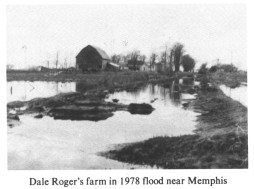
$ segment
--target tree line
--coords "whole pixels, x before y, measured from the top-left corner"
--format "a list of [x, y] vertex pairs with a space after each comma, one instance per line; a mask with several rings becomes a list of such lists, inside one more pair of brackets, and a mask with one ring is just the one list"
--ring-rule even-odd
[[150, 69], [154, 67], [155, 67], [156, 64], [161, 64], [163, 65], [165, 69], [163, 70], [170, 72], [176, 72], [180, 71], [180, 68], [182, 65], [183, 71], [188, 72], [193, 72], [195, 67], [196, 63], [195, 59], [191, 57], [191, 55], [184, 53], [186, 52], [183, 44], [178, 42], [173, 45], [174, 46], [168, 47], [166, 44], [165, 49], [164, 49], [159, 52], [152, 52], [149, 57], [143, 54], [138, 50], [134, 50], [126, 54], [114, 54], [111, 56], [111, 60], [115, 63], [125, 63], [130, 62], [134, 63], [140, 61], [147, 63]]

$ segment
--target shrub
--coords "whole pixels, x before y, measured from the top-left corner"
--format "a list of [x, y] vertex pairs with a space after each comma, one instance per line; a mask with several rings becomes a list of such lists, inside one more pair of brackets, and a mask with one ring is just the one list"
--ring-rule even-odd
[[222, 64], [221, 66], [220, 64], [220, 69], [224, 71], [225, 72], [236, 72], [238, 70], [234, 65], [230, 64]]
[[216, 72], [219, 68], [217, 65], [215, 65], [213, 66], [209, 69], [210, 74], [211, 73], [212, 73]]

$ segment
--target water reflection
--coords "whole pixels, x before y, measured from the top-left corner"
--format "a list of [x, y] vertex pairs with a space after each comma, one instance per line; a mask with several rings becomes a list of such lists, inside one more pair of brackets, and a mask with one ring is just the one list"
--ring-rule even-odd
[[188, 93], [188, 90], [194, 88], [194, 82], [188, 83], [188, 85], [181, 82], [181, 80], [177, 79], [178, 80], [173, 80], [168, 83], [167, 84], [165, 88], [165, 85], [155, 84], [149, 84], [143, 87], [136, 91], [128, 92], [126, 91], [116, 92], [113, 94], [111, 94], [107, 100], [111, 101], [114, 99], [118, 99], [120, 103], [126, 104], [133, 103], [149, 103], [153, 105], [153, 107], [155, 102], [159, 101], [165, 106], [173, 105], [176, 106], [180, 106], [182, 105], [182, 101], [193, 99], [195, 98], [195, 96]]
[[[48, 97], [53, 96], [60, 93], [73, 92], [86, 92], [89, 87], [87, 83], [79, 82], [55, 82], [37, 81], [33, 82], [25, 81], [13, 81], [7, 83], [7, 102], [19, 100], [25, 101], [40, 97]], [[181, 79], [177, 79], [169, 81], [167, 85], [161, 86], [158, 89], [157, 85], [149, 84], [149, 86], [145, 86], [141, 87], [137, 90], [128, 91], [128, 93], [133, 95], [137, 97], [141, 94], [143, 90], [148, 89], [150, 94], [155, 95], [153, 94], [158, 93], [165, 98], [168, 94], [170, 98], [175, 104], [179, 104], [181, 100], [183, 91], [185, 94], [187, 90], [193, 88], [194, 84], [194, 80], [190, 78], [185, 78]]]
[[221, 85], [220, 88], [226, 95], [237, 101], [238, 101], [245, 106], [248, 107], [247, 100], [247, 87], [242, 85], [239, 87], [233, 89], [224, 85]]
[[19, 100], [22, 101], [26, 101], [30, 100], [34, 98], [43, 97], [48, 97], [53, 96], [60, 93], [73, 92], [77, 91], [76, 90], [76, 86], [75, 82], [64, 82], [66, 83], [60, 82], [53, 82], [37, 81], [33, 82], [25, 81], [13, 81], [7, 83], [7, 102], [15, 101]]
[[[169, 83], [169, 87], [165, 87], [161, 85], [156, 85], [150, 84], [140, 88], [139, 90], [130, 92], [125, 91], [117, 92], [110, 94], [107, 100], [111, 102], [114, 99], [119, 99], [119, 103], [127, 104], [134, 103], [146, 103], [151, 104], [155, 109], [150, 115], [134, 115], [124, 111], [118, 111], [114, 112], [114, 116], [102, 121], [96, 122], [85, 120], [81, 121], [61, 120], [54, 120], [53, 118], [46, 116], [40, 119], [36, 119], [31, 115], [26, 115], [20, 116], [20, 127], [8, 128], [8, 169], [102, 169], [113, 168], [111, 169], [137, 167], [97, 156], [97, 152], [106, 151], [115, 144], [118, 144], [141, 141], [158, 136], [177, 136], [187, 134], [191, 134], [194, 129], [196, 116], [198, 114], [190, 110], [183, 109], [181, 103], [185, 98], [186, 93], [183, 93], [183, 84], [178, 79]], [[78, 90], [75, 83], [64, 84], [48, 82], [49, 83], [10, 82], [8, 86], [8, 100], [18, 100], [25, 94], [24, 101], [36, 97], [42, 97], [51, 96], [63, 91], [68, 92]], [[20, 89], [20, 95], [17, 94]]]
[[175, 105], [176, 103], [176, 105], [180, 103], [181, 95], [179, 80], [180, 79], [175, 79], [177, 80], [173, 80], [171, 87], [170, 93], [169, 93], [172, 100], [172, 103], [173, 101]]

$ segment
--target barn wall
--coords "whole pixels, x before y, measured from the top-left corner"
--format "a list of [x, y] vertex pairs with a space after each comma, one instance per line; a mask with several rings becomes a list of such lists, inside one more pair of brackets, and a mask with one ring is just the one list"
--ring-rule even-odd
[[77, 68], [80, 70], [84, 71], [97, 70], [97, 71], [102, 69], [102, 60], [100, 56], [97, 52], [97, 51], [91, 48], [88, 48], [84, 50], [77, 56], [76, 60]]
[[108, 62], [108, 60], [102, 60], [102, 70], [105, 70]]

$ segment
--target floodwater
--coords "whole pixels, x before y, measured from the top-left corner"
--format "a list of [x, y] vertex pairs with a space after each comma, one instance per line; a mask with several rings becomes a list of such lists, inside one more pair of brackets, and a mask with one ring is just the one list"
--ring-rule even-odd
[[220, 88], [224, 93], [225, 94], [235, 100], [240, 102], [240, 103], [246, 107], [248, 107], [247, 98], [247, 86], [243, 85], [242, 85], [239, 87], [235, 88], [231, 88], [224, 85], [221, 85]]
[[76, 83], [74, 82], [64, 82], [66, 83], [60, 82], [53, 82], [37, 81], [33, 82], [19, 81], [11, 81], [13, 82], [8, 82], [7, 87], [7, 102], [15, 101], [19, 100], [22, 101], [26, 101], [39, 97], [50, 97], [60, 93], [73, 92], [77, 91], [76, 90]]
[[[55, 120], [51, 117], [46, 116], [41, 119], [36, 119], [31, 115], [20, 115], [21, 125], [12, 128], [8, 128], [8, 169], [109, 169], [152, 168], [147, 166], [138, 166], [107, 159], [97, 155], [100, 152], [106, 151], [113, 148], [115, 144], [120, 144], [141, 141], [158, 136], [177, 136], [187, 134], [192, 134], [195, 127], [195, 121], [198, 114], [190, 110], [185, 110], [181, 104], [188, 102], [196, 96], [179, 92], [184, 89], [193, 87], [194, 83], [183, 84], [180, 80], [171, 82], [167, 87], [149, 84], [134, 92], [129, 92], [123, 91], [110, 94], [106, 100], [110, 101], [115, 98], [119, 99], [119, 103], [127, 104], [132, 103], [150, 103], [155, 109], [150, 115], [133, 115], [128, 112], [122, 111], [115, 112], [113, 116], [105, 120], [96, 122], [92, 121]], [[8, 92], [8, 101], [19, 100], [26, 100], [37, 97], [45, 97], [50, 95], [54, 95], [60, 92], [79, 91], [78, 84], [74, 83], [69, 83], [65, 84], [50, 82], [17, 82], [9, 82], [7, 90], [12, 86], [12, 92]], [[32, 91], [24, 88], [31, 85], [36, 86]]]

